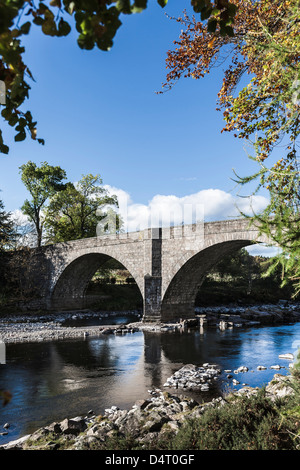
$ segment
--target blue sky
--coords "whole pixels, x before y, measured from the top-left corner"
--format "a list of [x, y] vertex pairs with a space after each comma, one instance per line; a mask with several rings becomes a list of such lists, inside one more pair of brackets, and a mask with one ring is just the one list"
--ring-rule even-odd
[[[0, 196], [4, 202], [6, 210], [14, 211], [19, 208], [28, 195], [20, 179], [19, 166], [31, 159], [38, 164], [43, 161], [65, 168], [69, 181], [76, 181], [85, 173], [101, 174], [104, 184], [125, 192], [135, 205], [148, 205], [157, 195], [174, 196], [180, 199], [209, 190], [219, 191], [216, 205], [222, 198], [222, 194], [236, 196], [238, 189], [232, 180], [234, 168], [240, 175], [246, 175], [258, 169], [248, 160], [245, 150], [245, 143], [231, 135], [220, 132], [223, 126], [222, 113], [215, 111], [217, 94], [222, 82], [222, 66], [200, 81], [186, 79], [179, 81], [173, 90], [162, 95], [157, 95], [166, 76], [165, 61], [167, 51], [178, 36], [182, 26], [166, 17], [165, 13], [174, 16], [180, 15], [185, 3], [180, 0], [171, 0], [165, 9], [161, 9], [156, 1], [152, 0], [147, 10], [140, 14], [123, 17], [123, 24], [117, 34], [113, 48], [108, 53], [99, 50], [83, 51], [76, 45], [76, 31], [65, 38], [46, 37], [35, 26], [25, 41], [26, 50], [25, 61], [29, 66], [35, 78], [25, 110], [30, 109], [38, 123], [38, 136], [44, 138], [46, 143], [42, 146], [28, 138], [25, 142], [15, 143], [10, 129], [3, 127], [4, 137], [10, 148], [9, 156], [0, 155]], [[216, 210], [215, 217], [231, 215]], [[217, 193], [204, 193], [210, 197]]]

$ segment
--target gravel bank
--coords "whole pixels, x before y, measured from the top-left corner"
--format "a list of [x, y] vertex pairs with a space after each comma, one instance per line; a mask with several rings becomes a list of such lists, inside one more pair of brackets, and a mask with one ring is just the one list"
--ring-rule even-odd
[[[63, 312], [65, 313], [34, 315], [18, 315], [8, 316], [0, 319], [0, 339], [5, 343], [35, 342], [68, 339], [92, 336], [96, 337], [105, 334], [115, 334], [132, 333], [138, 330], [134, 327], [125, 327], [125, 325], [77, 326], [67, 326], [63, 324], [69, 320], [77, 320], [93, 318], [96, 320], [107, 317], [107, 313], [96, 314], [92, 312]], [[120, 314], [119, 312], [109, 313], [113, 316]]]
[[[300, 321], [300, 303], [282, 301], [275, 305], [245, 306], [226, 306], [197, 308], [195, 318], [175, 323], [142, 323], [141, 318], [141, 313], [136, 311], [120, 312], [93, 312], [89, 311], [67, 312], [34, 315], [30, 314], [13, 315], [0, 318], [0, 339], [5, 343], [12, 343], [45, 341], [77, 338], [91, 336], [99, 336], [103, 334], [124, 334], [144, 330], [154, 331], [158, 332], [191, 327], [211, 327], [223, 329], [241, 327], [248, 327], [262, 325], [283, 324]], [[128, 315], [136, 315], [138, 321], [123, 325], [71, 326], [65, 326], [66, 320], [78, 320], [112, 318], [117, 315]]]

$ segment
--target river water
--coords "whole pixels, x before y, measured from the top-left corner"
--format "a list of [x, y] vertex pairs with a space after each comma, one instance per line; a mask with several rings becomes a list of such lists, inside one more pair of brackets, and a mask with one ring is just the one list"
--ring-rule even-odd
[[[200, 365], [207, 362], [217, 364], [222, 371], [217, 382], [209, 392], [196, 393], [166, 389], [173, 393], [193, 396], [199, 402], [206, 401], [224, 392], [239, 388], [244, 384], [252, 386], [261, 386], [269, 382], [275, 373], [288, 374], [290, 361], [278, 358], [279, 354], [290, 353], [296, 354], [296, 349], [300, 343], [300, 322], [288, 325], [227, 329], [223, 331], [214, 328], [166, 332], [160, 333], [147, 331], [121, 335], [105, 335], [96, 338], [88, 337], [84, 339], [6, 345], [6, 364], [0, 366], [0, 388], [8, 389], [12, 395], [12, 400], [8, 405], [0, 407], [0, 433], [5, 431], [3, 424], [9, 423], [8, 434], [0, 437], [0, 444], [16, 439], [52, 422], [87, 414], [91, 409], [96, 414], [102, 414], [106, 408], [115, 405], [123, 409], [129, 409], [136, 400], [149, 397], [148, 389], [157, 388], [164, 389], [163, 385], [168, 377], [185, 364], [190, 363]], [[224, 370], [228, 369], [233, 370], [246, 365], [249, 369], [247, 373], [232, 374], [241, 384], [234, 386]], [[279, 372], [269, 367], [277, 364], [282, 367]], [[259, 365], [267, 366], [266, 370], [257, 371]]]

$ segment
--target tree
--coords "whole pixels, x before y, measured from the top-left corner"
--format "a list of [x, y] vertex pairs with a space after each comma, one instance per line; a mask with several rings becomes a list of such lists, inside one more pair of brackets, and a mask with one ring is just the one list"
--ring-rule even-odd
[[14, 246], [17, 236], [14, 226], [13, 222], [11, 219], [11, 214], [5, 211], [4, 205], [2, 200], [0, 200], [0, 253]]
[[9, 251], [14, 248], [18, 236], [11, 218], [11, 214], [5, 211], [4, 204], [2, 200], [0, 200], [0, 297], [4, 296], [4, 292], [6, 283], [6, 274]]
[[[82, 177], [80, 181], [76, 184], [68, 183], [65, 190], [59, 192], [52, 197], [46, 211], [45, 222], [45, 227], [47, 231], [47, 239], [48, 243], [54, 243], [96, 236], [96, 228], [99, 220], [106, 218], [107, 211], [107, 205], [117, 207], [117, 200], [116, 196], [110, 196], [105, 188], [102, 187], [102, 180], [100, 175], [95, 175], [89, 174]], [[99, 211], [104, 208], [106, 211], [99, 216]]]
[[[28, 79], [33, 80], [33, 75], [23, 60], [25, 49], [22, 43], [22, 36], [29, 34], [33, 24], [41, 28], [42, 33], [46, 35], [60, 37], [68, 35], [71, 31], [71, 25], [74, 21], [78, 35], [77, 42], [80, 48], [89, 50], [97, 46], [100, 50], [107, 51], [112, 47], [114, 38], [118, 29], [121, 25], [121, 16], [143, 11], [147, 6], [148, 0], [51, 0], [48, 6], [40, 0], [36, 6], [33, 0], [3, 0], [0, 4], [0, 83], [4, 84], [6, 92], [4, 101], [5, 105], [0, 115], [16, 130], [15, 141], [23, 141], [26, 137], [26, 133], [39, 143], [44, 145], [44, 139], [37, 137], [37, 124], [29, 110], [23, 111], [21, 107], [29, 96], [30, 86]], [[232, 33], [232, 24], [235, 11], [235, 6], [227, 0], [189, 0], [195, 12], [201, 13], [202, 19], [207, 18], [219, 11], [220, 15], [218, 19], [222, 34]], [[9, 153], [9, 148], [4, 142], [2, 132], [0, 129], [0, 152], [5, 154]], [[156, 0], [162, 8], [167, 4], [168, 0]], [[4, 102], [0, 100], [0, 105]]]
[[293, 283], [286, 280], [285, 285], [280, 288], [281, 282], [281, 271], [279, 266], [268, 272], [269, 268], [273, 265], [272, 259], [260, 256], [251, 256], [246, 249], [242, 249], [231, 255], [227, 255], [210, 270], [203, 283], [197, 295], [196, 301], [196, 305], [211, 304], [221, 304], [239, 301], [248, 303], [251, 302], [269, 302], [274, 303], [281, 299], [290, 299], [293, 293]]
[[[262, 183], [266, 172], [268, 175], [268, 187], [270, 198], [270, 202], [264, 211], [260, 214], [254, 214], [251, 218], [243, 213], [244, 217], [248, 218], [251, 225], [255, 225], [259, 229], [260, 233], [266, 234], [266, 236], [282, 249], [273, 260], [266, 274], [270, 275], [279, 270], [281, 271], [282, 288], [292, 280], [294, 287], [294, 297], [298, 296], [300, 292], [300, 179], [298, 170], [291, 170], [287, 168], [279, 161], [276, 168], [270, 172], [263, 164], [260, 174], [261, 180], [259, 187]], [[240, 184], [246, 184], [250, 178], [240, 178]]]
[[[166, 62], [169, 70], [164, 88], [169, 90], [182, 77], [202, 78], [218, 65], [227, 64], [218, 96], [217, 109], [222, 110], [225, 124], [221, 132], [233, 132], [235, 137], [245, 139], [252, 145], [254, 154], [251, 158], [257, 162], [259, 169], [252, 175], [244, 177], [237, 176], [238, 183], [244, 185], [254, 180], [257, 184], [256, 192], [263, 188], [269, 191], [270, 203], [262, 214], [253, 214], [251, 222], [257, 224], [262, 234], [266, 234], [283, 249], [283, 253], [274, 260], [276, 265], [280, 263], [285, 273], [296, 281], [296, 292], [300, 291], [300, 282], [299, 259], [300, 255], [299, 200], [300, 175], [297, 148], [300, 127], [299, 72], [300, 45], [299, 22], [300, 7], [298, 0], [231, 0], [236, 7], [234, 26], [234, 35], [220, 36], [218, 22], [211, 18], [205, 23], [190, 19], [187, 15], [177, 20], [185, 25], [185, 30], [181, 33], [179, 41], [175, 41], [176, 49], [168, 52]], [[246, 86], [240, 87], [241, 79], [249, 77]], [[275, 147], [281, 154], [272, 161]], [[216, 20], [220, 13], [216, 12]]]
[[62, 180], [66, 179], [66, 172], [58, 166], [52, 166], [45, 162], [41, 163], [40, 167], [31, 161], [29, 161], [20, 167], [22, 181], [29, 192], [30, 192], [32, 198], [31, 202], [26, 199], [21, 209], [34, 224], [37, 236], [37, 245], [41, 247], [43, 234], [44, 218], [42, 212], [48, 199], [52, 197], [57, 192], [62, 190], [66, 187], [62, 182]]

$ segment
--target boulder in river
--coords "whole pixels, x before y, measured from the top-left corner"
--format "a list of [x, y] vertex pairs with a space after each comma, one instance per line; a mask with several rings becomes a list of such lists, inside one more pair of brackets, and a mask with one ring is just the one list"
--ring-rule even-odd
[[213, 379], [217, 377], [221, 372], [215, 364], [210, 364], [206, 363], [201, 366], [197, 366], [192, 364], [188, 364], [184, 366], [167, 379], [164, 385], [164, 387], [192, 389], [197, 389], [203, 391], [209, 391], [209, 385]]

